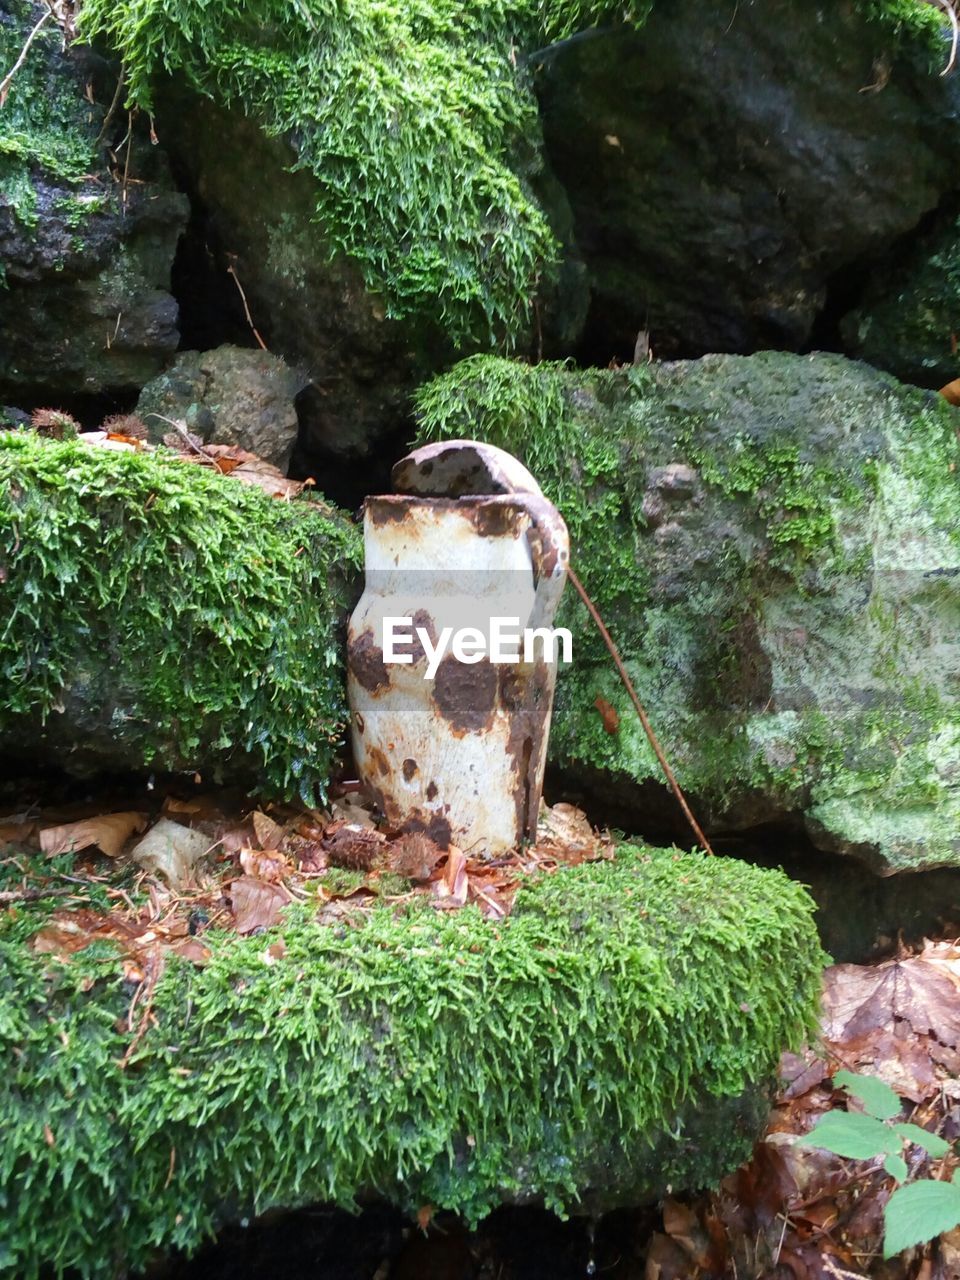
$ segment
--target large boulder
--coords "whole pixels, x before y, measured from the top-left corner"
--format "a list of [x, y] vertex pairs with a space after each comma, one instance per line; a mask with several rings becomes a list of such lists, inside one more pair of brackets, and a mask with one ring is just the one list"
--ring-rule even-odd
[[[817, 7], [788, 0], [743, 0], [738, 4], [705, 5], [698, 0], [657, 1], [643, 29], [615, 28], [545, 53], [538, 79], [548, 160], [572, 203], [578, 247], [586, 262], [592, 294], [588, 354], [602, 362], [633, 351], [638, 331], [648, 329], [660, 355], [804, 347], [826, 305], [834, 279], [914, 228], [957, 183], [955, 157], [960, 135], [960, 77], [939, 78], [950, 45], [918, 37], [898, 45], [895, 20], [907, 18], [910, 5], [839, 2]], [[917, 21], [946, 25], [933, 8], [916, 4]]]
[[346, 711], [337, 636], [358, 551], [354, 528], [330, 507], [303, 501], [277, 501], [251, 486], [160, 453], [115, 452], [76, 441], [48, 442], [28, 433], [0, 432], [0, 752], [63, 767], [77, 774], [145, 767], [195, 772], [309, 798], [323, 792]]
[[937, 388], [960, 377], [960, 217], [941, 218], [935, 228], [872, 273], [862, 301], [843, 320], [842, 329], [847, 349], [861, 358], [896, 375], [902, 380]]
[[[597, 599], [680, 780], [715, 831], [746, 830], [766, 823], [801, 822], [821, 849], [855, 854], [880, 871], [960, 865], [960, 413], [941, 398], [838, 356], [764, 353], [604, 371], [573, 371], [557, 365], [530, 367], [491, 358], [469, 359], [422, 390], [419, 400], [423, 437], [475, 436], [505, 447], [529, 465], [565, 515], [573, 542], [572, 561]], [[550, 752], [567, 780], [605, 800], [607, 817], [649, 830], [668, 813], [659, 766], [602, 646], [568, 590], [566, 622], [574, 629], [575, 666], [560, 676]]]
[[151, 438], [159, 442], [170, 432], [170, 420], [178, 421], [205, 442], [238, 445], [286, 472], [297, 436], [298, 419], [294, 401], [306, 383], [306, 377], [280, 359], [264, 351], [225, 345], [206, 352], [180, 352], [169, 369], [145, 386], [138, 400], [137, 413], [145, 421]]
[[61, 960], [23, 945], [42, 925], [46, 910], [36, 904], [0, 919], [0, 1045], [7, 1067], [0, 1082], [0, 1271], [32, 1276], [44, 1265], [91, 1280], [145, 1267], [158, 1249], [192, 1251], [221, 1225], [276, 1208], [380, 1197], [413, 1212], [428, 1205], [478, 1218], [505, 1200], [593, 1211], [714, 1184], [746, 1157], [767, 1121], [769, 1085], [783, 1048], [803, 1040], [814, 1022], [823, 961], [805, 891], [781, 873], [669, 850], [623, 847], [614, 861], [563, 868], [521, 887], [509, 918], [486, 921], [476, 907], [437, 912], [425, 897], [376, 906], [348, 924], [318, 922], [316, 901], [291, 907], [283, 925], [265, 937], [206, 933], [211, 962], [203, 969], [171, 959], [153, 987], [140, 1033], [128, 1030], [131, 991], [106, 943]]
[[[170, 292], [171, 268], [178, 238], [186, 222], [187, 199], [173, 190], [162, 157], [123, 114], [133, 133], [126, 147], [110, 166], [96, 140], [105, 113], [84, 96], [96, 74], [90, 59], [79, 51], [65, 54], [60, 29], [50, 22], [37, 36], [10, 84], [0, 118], [0, 387], [0, 395], [15, 401], [71, 397], [137, 388], [160, 370], [178, 344], [177, 305]], [[29, 0], [7, 0], [0, 8], [0, 67], [12, 67], [33, 25], [48, 9]]]

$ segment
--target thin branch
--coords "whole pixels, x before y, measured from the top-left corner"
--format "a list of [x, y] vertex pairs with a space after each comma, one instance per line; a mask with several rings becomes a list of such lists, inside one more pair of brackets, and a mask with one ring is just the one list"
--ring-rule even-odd
[[25, 61], [31, 45], [45, 24], [54, 16], [52, 10], [48, 8], [32, 29], [26, 40], [16, 61], [11, 69], [0, 83], [0, 109], [4, 104], [13, 78]]
[[67, 888], [50, 888], [48, 889], [29, 889], [0, 891], [0, 907], [14, 903], [38, 901], [47, 898], [77, 896], [76, 890]]
[[708, 854], [713, 855], [714, 851], [693, 814], [671, 768], [628, 674], [620, 654], [596, 607], [572, 568], [568, 566], [567, 575], [594, 621], [614, 662], [622, 682], [637, 712], [647, 737], [671, 788], [698, 842]]
[[155, 418], [175, 428], [186, 444], [201, 457], [215, 465], [216, 459], [201, 446], [197, 444], [185, 427], [180, 423], [161, 414], [151, 412], [145, 416]]
[[240, 294], [246, 318], [249, 326], [260, 347], [264, 351], [269, 351], [256, 327], [254, 325], [246, 296], [235, 269], [232, 264], [226, 269], [233, 278]]
[[120, 67], [116, 88], [108, 110], [104, 118], [100, 131], [96, 140], [98, 146], [103, 140], [111, 123], [119, 104], [120, 97], [126, 78], [126, 63], [122, 61]]

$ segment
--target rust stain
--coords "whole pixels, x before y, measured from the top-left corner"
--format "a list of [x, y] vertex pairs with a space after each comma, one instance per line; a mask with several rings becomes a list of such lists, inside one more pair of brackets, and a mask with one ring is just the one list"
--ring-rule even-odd
[[354, 641], [348, 647], [348, 667], [359, 683], [367, 692], [374, 694], [390, 685], [389, 673], [383, 660], [382, 650], [377, 646], [372, 630], [368, 628]]
[[426, 813], [416, 810], [404, 820], [401, 830], [406, 833], [422, 833], [429, 837], [441, 850], [446, 850], [450, 847], [452, 834], [450, 822], [442, 813]]
[[534, 838], [538, 814], [542, 779], [538, 776], [542, 761], [546, 724], [550, 706], [550, 670], [542, 658], [530, 669], [523, 671], [508, 667], [503, 667], [500, 682], [500, 702], [509, 717], [510, 732], [505, 748], [512, 761], [515, 778], [513, 796], [517, 814], [517, 828], [523, 838]]
[[379, 748], [375, 746], [371, 746], [368, 750], [369, 760], [375, 765], [381, 776], [388, 777], [392, 771], [388, 760], [383, 751]]
[[403, 777], [409, 783], [418, 772], [418, 767], [416, 761], [411, 758], [407, 758], [403, 761], [402, 768]]
[[525, 509], [517, 504], [494, 499], [486, 503], [473, 498], [463, 502], [463, 511], [480, 536], [487, 537], [501, 537], [507, 535], [518, 538], [527, 522]]
[[453, 730], [477, 732], [489, 727], [496, 702], [498, 685], [497, 669], [489, 661], [473, 664], [462, 663], [451, 655], [441, 661], [434, 680], [433, 699], [440, 713]]
[[436, 797], [438, 793], [437, 783], [432, 779], [426, 790], [426, 796], [427, 800], [432, 802]]

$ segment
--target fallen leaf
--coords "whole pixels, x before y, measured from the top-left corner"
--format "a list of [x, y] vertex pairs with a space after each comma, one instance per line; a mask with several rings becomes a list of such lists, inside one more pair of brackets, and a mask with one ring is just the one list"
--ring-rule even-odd
[[933, 1035], [945, 1046], [957, 1047], [960, 1042], [960, 1003], [954, 983], [934, 965], [916, 957], [903, 960], [897, 959], [871, 967], [848, 965], [831, 966], [825, 973], [823, 1035], [825, 1040], [840, 1045], [886, 1027], [892, 1027], [894, 1019], [905, 1023], [916, 1036]]
[[293, 873], [293, 868], [286, 856], [274, 850], [257, 850], [245, 848], [240, 851], [240, 863], [245, 875], [267, 883], [279, 883], [289, 874]]
[[448, 851], [447, 863], [442, 878], [435, 887], [438, 897], [446, 901], [447, 905], [461, 906], [465, 904], [469, 889], [469, 878], [467, 870], [467, 859], [461, 850], [451, 845]]
[[951, 404], [955, 406], [960, 406], [960, 379], [955, 379], [940, 389], [939, 394]]
[[185, 884], [197, 862], [208, 850], [210, 842], [205, 834], [162, 817], [136, 845], [131, 853], [132, 860], [149, 873], [163, 877], [172, 888], [178, 889]]
[[252, 821], [259, 845], [262, 850], [275, 850], [279, 848], [284, 836], [284, 828], [277, 823], [268, 815], [257, 809], [252, 816]]
[[620, 718], [618, 713], [612, 705], [598, 695], [593, 704], [599, 713], [605, 730], [610, 736], [619, 733]]
[[40, 834], [41, 849], [48, 858], [67, 852], [77, 852], [96, 845], [107, 856], [114, 858], [119, 856], [126, 842], [134, 832], [142, 831], [147, 823], [145, 815], [138, 812], [123, 812], [83, 820], [42, 830]]
[[282, 910], [291, 900], [290, 894], [278, 885], [269, 884], [249, 876], [243, 876], [231, 882], [227, 889], [231, 904], [237, 933], [246, 934], [270, 928], [279, 922]]

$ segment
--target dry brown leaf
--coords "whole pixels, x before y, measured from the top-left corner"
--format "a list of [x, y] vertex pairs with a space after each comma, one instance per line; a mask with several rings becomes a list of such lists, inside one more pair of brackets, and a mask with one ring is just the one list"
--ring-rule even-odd
[[82, 820], [45, 829], [40, 832], [40, 848], [48, 858], [67, 852], [77, 852], [96, 845], [107, 856], [117, 858], [131, 835], [144, 829], [147, 816], [138, 812], [122, 812]]
[[12, 820], [14, 821], [0, 821], [0, 850], [7, 845], [17, 845], [22, 846], [31, 841], [37, 829], [37, 823], [33, 821]]
[[274, 850], [257, 850], [245, 848], [240, 851], [240, 863], [245, 875], [267, 883], [278, 883], [295, 870], [286, 856]]
[[270, 928], [279, 922], [282, 910], [291, 900], [290, 894], [278, 885], [269, 884], [249, 876], [243, 876], [231, 882], [227, 891], [231, 902], [237, 933], [246, 934]]
[[620, 724], [620, 718], [618, 713], [612, 705], [598, 695], [593, 704], [599, 713], [605, 730], [610, 735], [618, 735]]
[[469, 890], [469, 878], [467, 870], [467, 859], [461, 850], [452, 844], [448, 851], [447, 862], [442, 879], [434, 886], [438, 898], [445, 901], [445, 905], [461, 906], [466, 903]]
[[939, 394], [951, 404], [955, 406], [960, 406], [960, 378], [952, 381], [941, 388]]
[[960, 1042], [960, 1004], [954, 984], [937, 966], [917, 957], [903, 960], [897, 959], [871, 967], [848, 965], [831, 966], [825, 973], [823, 1035], [829, 1043], [840, 1045], [884, 1028], [892, 1028], [895, 1020], [906, 1023], [910, 1031], [917, 1036], [934, 1035], [944, 1046], [956, 1048]]
[[251, 815], [254, 829], [260, 849], [268, 851], [279, 849], [284, 837], [284, 828], [277, 823], [269, 816], [258, 809]]

